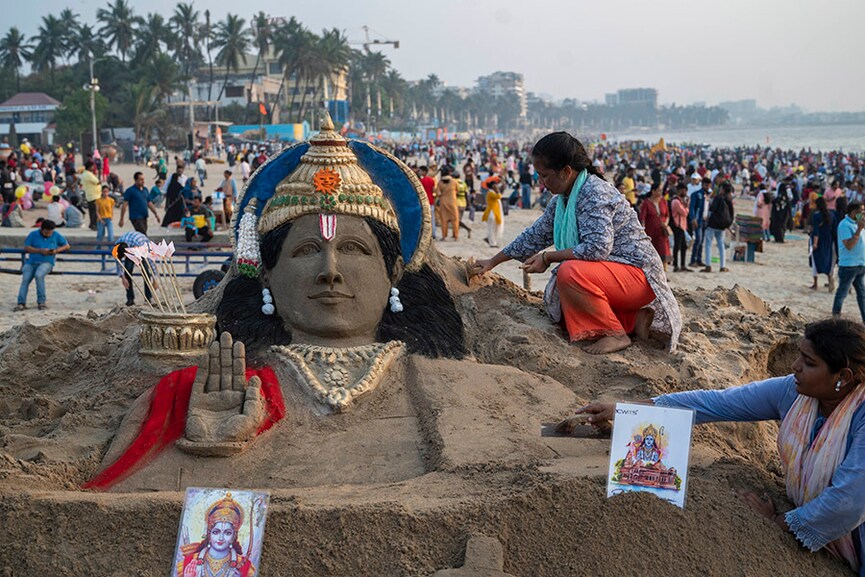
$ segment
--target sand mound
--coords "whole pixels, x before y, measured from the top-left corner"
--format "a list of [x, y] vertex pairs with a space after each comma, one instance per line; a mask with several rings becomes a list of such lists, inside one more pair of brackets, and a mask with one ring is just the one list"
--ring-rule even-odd
[[[687, 508], [682, 511], [646, 494], [604, 499], [604, 479], [609, 443], [602, 439], [537, 439], [519, 460], [508, 457], [466, 460], [442, 450], [423, 464], [427, 473], [400, 482], [323, 484], [274, 490], [262, 566], [265, 575], [428, 575], [445, 567], [462, 565], [466, 536], [474, 531], [497, 537], [504, 545], [505, 571], [514, 575], [628, 575], [646, 573], [721, 575], [803, 574], [846, 575], [847, 570], [824, 554], [807, 554], [793, 539], [747, 509], [729, 493], [740, 486], [771, 494], [786, 509], [775, 445], [775, 424], [727, 424], [696, 428]], [[93, 494], [75, 488], [94, 473], [132, 402], [159, 378], [160, 369], [137, 360], [137, 326], [129, 312], [118, 310], [100, 317], [68, 319], [38, 329], [25, 325], [0, 335], [0, 524], [7, 534], [0, 552], [0, 575], [42, 575], [64, 566], [70, 575], [165, 575], [170, 563], [182, 501], [181, 492]], [[472, 363], [485, 363], [498, 382], [461, 383], [472, 402], [481, 402], [488, 416], [464, 442], [477, 454], [519, 438], [514, 431], [522, 416], [508, 403], [480, 395], [499, 386], [514, 403], [537, 404], [531, 382], [566, 388], [577, 404], [593, 398], [635, 398], [698, 387], [719, 388], [786, 372], [804, 321], [787, 310], [774, 311], [746, 289], [677, 291], [685, 323], [679, 352], [669, 356], [660, 345], [641, 344], [607, 357], [588, 356], [565, 342], [560, 331], [547, 322], [538, 296], [497, 278], [466, 288], [458, 261], [439, 261], [465, 322]], [[438, 419], [444, 402], [429, 398], [419, 435], [425, 435], [424, 418]], [[267, 489], [266, 481], [249, 481]]]

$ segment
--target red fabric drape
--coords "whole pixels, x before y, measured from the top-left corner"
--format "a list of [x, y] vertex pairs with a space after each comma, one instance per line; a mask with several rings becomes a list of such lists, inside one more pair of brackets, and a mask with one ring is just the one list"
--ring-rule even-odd
[[[149, 413], [144, 422], [138, 435], [126, 451], [112, 464], [84, 484], [83, 489], [106, 490], [158, 455], [165, 447], [179, 439], [184, 433], [192, 387], [198, 367], [188, 367], [168, 374], [162, 378], [153, 391]], [[271, 368], [265, 367], [261, 369], [247, 369], [246, 377], [258, 376], [262, 383], [261, 392], [266, 406], [266, 418], [256, 434], [266, 431], [285, 416], [285, 404], [277, 378]]]

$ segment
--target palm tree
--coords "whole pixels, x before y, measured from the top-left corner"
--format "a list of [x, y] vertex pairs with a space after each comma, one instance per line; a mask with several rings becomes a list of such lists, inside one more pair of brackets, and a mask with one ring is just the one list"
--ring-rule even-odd
[[122, 62], [126, 63], [126, 55], [133, 46], [136, 30], [136, 25], [140, 23], [140, 18], [135, 15], [127, 0], [115, 0], [113, 5], [109, 4], [108, 9], [98, 9], [96, 15], [103, 24], [99, 31], [108, 39], [108, 45], [116, 49], [120, 53]]
[[[255, 83], [259, 65], [262, 59], [267, 56], [271, 45], [273, 41], [273, 29], [269, 18], [262, 10], [254, 16], [250, 24], [250, 34], [252, 38], [252, 42], [256, 49], [256, 61], [252, 73], [251, 84]], [[252, 97], [252, 90], [247, 91], [247, 113], [249, 110]]]
[[97, 37], [95, 32], [92, 26], [88, 24], [81, 24], [75, 31], [71, 38], [67, 47], [69, 55], [76, 57], [79, 62], [87, 61], [91, 56], [98, 57], [104, 54], [108, 50], [101, 38]]
[[195, 63], [201, 58], [201, 53], [196, 42], [196, 36], [200, 28], [200, 13], [194, 9], [192, 3], [181, 3], [176, 6], [175, 11], [170, 20], [170, 24], [177, 37], [175, 45], [177, 59], [183, 67], [183, 76], [190, 76]]
[[289, 112], [292, 113], [298, 84], [300, 76], [300, 69], [308, 52], [305, 48], [310, 32], [303, 27], [295, 17], [291, 17], [288, 21], [279, 26], [274, 32], [273, 45], [274, 51], [277, 56], [279, 65], [283, 71], [282, 80], [271, 117], [276, 117], [275, 111], [279, 110], [281, 102], [281, 97], [287, 81], [293, 78], [295, 82], [295, 89], [292, 95]]
[[347, 37], [336, 27], [329, 30], [323, 30], [322, 34], [317, 43], [316, 51], [318, 61], [317, 66], [319, 74], [317, 78], [316, 101], [323, 99], [326, 92], [329, 96], [329, 91], [325, 90], [330, 84], [333, 76], [344, 73], [348, 67], [352, 54], [352, 50], [349, 45]]
[[135, 55], [133, 60], [142, 63], [154, 56], [164, 52], [163, 47], [164, 45], [167, 49], [171, 43], [172, 37], [171, 32], [164, 18], [161, 14], [153, 13], [149, 13], [142, 22], [137, 34], [137, 42], [135, 46]]
[[165, 100], [169, 103], [172, 94], [182, 86], [181, 82], [179, 65], [167, 54], [163, 53], [159, 53], [147, 60], [147, 62], [139, 69], [142, 80], [153, 87], [154, 91], [154, 97], [159, 100]]
[[246, 62], [245, 55], [250, 45], [250, 40], [248, 32], [245, 28], [245, 20], [237, 15], [233, 15], [229, 13], [224, 21], [217, 25], [214, 41], [214, 47], [218, 49], [216, 56], [216, 64], [225, 67], [225, 79], [216, 100], [220, 100], [225, 90], [231, 70], [237, 72], [242, 61]]
[[24, 61], [30, 59], [32, 55], [32, 45], [27, 42], [25, 36], [20, 32], [18, 28], [13, 26], [2, 40], [0, 40], [0, 66], [8, 70], [14, 70], [16, 81], [17, 92], [20, 92], [20, 69]]
[[63, 56], [67, 59], [75, 54], [71, 46], [76, 35], [80, 24], [78, 20], [79, 19], [79, 15], [73, 12], [70, 8], [62, 10], [59, 17], [64, 32], [63, 43], [66, 48], [66, 52]]
[[52, 15], [42, 17], [42, 24], [39, 28], [37, 38], [37, 44], [33, 51], [32, 58], [33, 65], [36, 70], [42, 72], [46, 70], [50, 71], [51, 84], [54, 85], [54, 74], [58, 58], [62, 57], [66, 49], [63, 42], [62, 25], [61, 21]]

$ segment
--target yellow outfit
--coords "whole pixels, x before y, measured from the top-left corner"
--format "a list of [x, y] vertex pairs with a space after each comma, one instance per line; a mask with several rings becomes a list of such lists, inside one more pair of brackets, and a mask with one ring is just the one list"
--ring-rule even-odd
[[636, 205], [637, 200], [635, 190], [636, 186], [633, 178], [626, 176], [622, 181], [623, 192], [625, 196], [628, 201], [632, 206]]
[[114, 199], [110, 197], [105, 198], [101, 197], [95, 200], [97, 216], [100, 220], [113, 218], [113, 213], [115, 205]]
[[101, 198], [101, 184], [96, 175], [86, 169], [81, 175], [81, 182], [85, 193], [85, 197], [88, 202], [92, 202], [100, 198]]
[[494, 214], [495, 222], [498, 226], [503, 223], [503, 218], [501, 202], [502, 194], [499, 193], [492, 189], [488, 189], [486, 196], [486, 208], [482, 217], [482, 222], [486, 222], [490, 213]]

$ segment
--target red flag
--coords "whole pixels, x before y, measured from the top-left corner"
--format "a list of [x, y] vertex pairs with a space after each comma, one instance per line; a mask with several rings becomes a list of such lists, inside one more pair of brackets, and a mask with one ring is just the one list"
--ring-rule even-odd
[[260, 113], [262, 116], [266, 116], [268, 113], [267, 109], [264, 103], [259, 103], [259, 109]]

